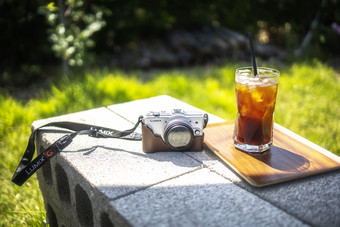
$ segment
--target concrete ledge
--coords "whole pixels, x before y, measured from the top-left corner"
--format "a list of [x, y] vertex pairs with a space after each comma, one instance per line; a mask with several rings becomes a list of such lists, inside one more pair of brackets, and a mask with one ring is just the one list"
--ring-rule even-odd
[[[44, 199], [48, 220], [51, 225], [66, 226], [200, 226], [212, 225], [263, 226], [283, 225], [296, 226], [340, 226], [340, 170], [262, 188], [254, 188], [244, 181], [207, 149], [201, 152], [162, 152], [147, 154], [142, 152], [141, 141], [131, 141], [116, 139], [100, 139], [82, 135], [75, 138], [74, 142], [37, 172], [39, 183]], [[114, 105], [107, 108], [100, 108], [33, 122], [33, 128], [50, 121], [65, 120], [81, 122], [123, 130], [132, 127], [139, 115], [156, 107], [160, 110], [172, 108], [195, 109], [195, 108], [168, 96], [160, 96], [152, 98]], [[37, 143], [38, 151], [48, 146], [67, 132], [49, 128], [42, 130], [39, 134]], [[222, 121], [222, 119], [209, 113], [210, 123]]]
[[206, 168], [201, 168], [178, 177], [161, 183], [134, 194], [111, 202], [112, 206], [116, 208], [118, 212], [123, 214], [128, 221], [136, 226], [282, 226], [288, 224], [292, 226], [305, 226], [302, 222], [292, 216], [273, 206], [269, 203], [250, 193], [240, 188], [224, 178]]

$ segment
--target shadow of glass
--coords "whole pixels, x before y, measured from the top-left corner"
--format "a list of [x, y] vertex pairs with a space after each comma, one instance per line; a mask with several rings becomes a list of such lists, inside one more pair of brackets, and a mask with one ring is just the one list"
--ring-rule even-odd
[[254, 154], [248, 153], [248, 156], [249, 155], [255, 159], [262, 162], [270, 167], [281, 171], [290, 172], [299, 172], [304, 171], [309, 169], [310, 165], [310, 164], [309, 160], [308, 160], [302, 156], [291, 152], [285, 149], [276, 146], [272, 146], [269, 150], [261, 154]]

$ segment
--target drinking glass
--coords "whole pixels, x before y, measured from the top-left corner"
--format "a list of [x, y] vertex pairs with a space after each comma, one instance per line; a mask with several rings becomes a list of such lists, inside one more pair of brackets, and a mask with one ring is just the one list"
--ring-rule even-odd
[[253, 67], [249, 67], [236, 68], [235, 77], [235, 88], [237, 104], [237, 109], [238, 111], [234, 129], [234, 144], [236, 148], [246, 152], [261, 153], [269, 149], [273, 142], [273, 124], [274, 112], [278, 87], [278, 81], [280, 73], [278, 70], [265, 67], [258, 67], [257, 69], [258, 75], [254, 76]]

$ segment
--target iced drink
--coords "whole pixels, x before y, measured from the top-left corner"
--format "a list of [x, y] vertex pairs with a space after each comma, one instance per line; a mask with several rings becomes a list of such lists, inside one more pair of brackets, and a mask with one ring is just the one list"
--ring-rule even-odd
[[236, 83], [235, 87], [238, 112], [234, 132], [234, 143], [236, 148], [248, 152], [263, 152], [269, 149], [272, 144], [273, 136], [273, 119], [278, 85], [279, 71], [273, 69], [261, 67], [258, 68], [258, 75], [254, 76], [251, 66], [237, 69], [235, 76]]

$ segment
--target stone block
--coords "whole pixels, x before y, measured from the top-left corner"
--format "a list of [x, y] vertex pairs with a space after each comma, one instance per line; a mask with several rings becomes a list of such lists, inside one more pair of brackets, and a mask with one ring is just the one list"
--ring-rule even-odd
[[[40, 187], [44, 199], [48, 221], [51, 226], [198, 226], [277, 226], [339, 226], [340, 200], [340, 170], [262, 188], [254, 188], [243, 180], [207, 148], [200, 152], [169, 152], [143, 153], [141, 141], [132, 141], [117, 139], [92, 138], [86, 135], [81, 135], [76, 137], [72, 143], [37, 172]], [[168, 96], [159, 96], [151, 98], [113, 105], [106, 108], [100, 108], [37, 121], [32, 124], [33, 129], [51, 121], [73, 121], [124, 130], [131, 128], [137, 120], [139, 115], [155, 108], [158, 110], [176, 108], [191, 110], [198, 109]], [[38, 153], [42, 151], [68, 131], [50, 127], [39, 130], [37, 142]], [[210, 123], [220, 122], [224, 120], [209, 113]]]

